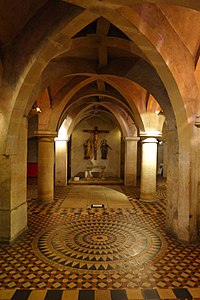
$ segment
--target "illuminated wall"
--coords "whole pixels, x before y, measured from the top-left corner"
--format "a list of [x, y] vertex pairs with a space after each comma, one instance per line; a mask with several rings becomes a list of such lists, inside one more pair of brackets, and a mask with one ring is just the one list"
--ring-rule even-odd
[[[76, 127], [72, 134], [72, 140], [71, 138], [72, 143], [71, 150], [71, 165], [72, 177], [78, 174], [82, 174], [85, 170], [87, 165], [101, 165], [106, 166], [105, 173], [105, 177], [111, 176], [114, 177], [120, 177], [120, 163], [121, 141], [121, 133], [116, 123], [109, 119], [102, 119], [98, 117], [94, 117], [83, 121]], [[84, 159], [84, 148], [83, 146], [89, 137], [93, 138], [93, 134], [83, 132], [84, 128], [85, 129], [93, 130], [96, 125], [99, 130], [108, 130], [109, 133], [99, 133], [98, 143], [97, 160], [94, 160], [93, 149], [92, 151], [90, 159]], [[107, 141], [112, 150], [109, 149], [108, 156], [106, 160], [101, 159], [101, 153], [100, 144], [103, 139], [107, 139]]]

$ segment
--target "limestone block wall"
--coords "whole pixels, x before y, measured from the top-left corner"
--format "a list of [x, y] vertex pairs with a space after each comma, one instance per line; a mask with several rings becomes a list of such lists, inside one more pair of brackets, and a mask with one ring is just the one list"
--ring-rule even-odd
[[18, 142], [16, 145], [14, 154], [2, 156], [0, 160], [1, 172], [0, 180], [1, 188], [0, 215], [0, 242], [10, 242], [12, 241], [27, 228], [27, 204], [26, 177], [26, 173], [27, 165], [26, 167], [27, 149], [27, 121], [24, 117], [21, 123], [20, 130], [18, 137]]
[[[93, 118], [85, 119], [75, 128], [72, 134], [71, 141], [71, 176], [73, 177], [85, 171], [87, 165], [101, 165], [106, 166], [105, 173], [105, 178], [110, 176], [115, 177], [120, 177], [120, 167], [121, 139], [121, 133], [119, 128], [116, 123], [109, 119], [102, 119], [98, 117]], [[84, 149], [83, 145], [87, 140], [89, 138], [93, 139], [93, 134], [83, 132], [84, 129], [94, 130], [95, 125], [96, 127], [97, 125], [99, 130], [108, 130], [109, 133], [99, 133], [98, 143], [97, 160], [94, 160], [94, 156], [93, 149], [92, 150], [90, 159], [84, 159]], [[113, 150], [108, 149], [108, 155], [107, 160], [101, 159], [101, 151], [100, 147], [102, 139], [106, 139], [108, 144]]]
[[[165, 167], [164, 162], [164, 154], [163, 156], [164, 152], [164, 144], [159, 142], [158, 141], [157, 148], [157, 173], [158, 173], [160, 165], [161, 163], [163, 167]], [[164, 169], [162, 175], [165, 176], [163, 175], [167, 173], [165, 172], [164, 174]]]
[[35, 136], [34, 132], [38, 130], [38, 116], [36, 115], [32, 116], [28, 120], [28, 140], [27, 159], [27, 176], [30, 177], [36, 177], [38, 172], [37, 170], [38, 168], [38, 138], [36, 137]]

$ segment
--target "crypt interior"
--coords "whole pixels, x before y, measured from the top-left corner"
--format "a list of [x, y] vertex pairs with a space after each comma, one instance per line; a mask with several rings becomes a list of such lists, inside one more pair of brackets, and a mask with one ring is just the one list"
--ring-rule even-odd
[[200, 299], [200, 103], [200, 2], [196, 0], [12, 0], [0, 2], [0, 141], [0, 299], [7, 300], [117, 300], [162, 299]]

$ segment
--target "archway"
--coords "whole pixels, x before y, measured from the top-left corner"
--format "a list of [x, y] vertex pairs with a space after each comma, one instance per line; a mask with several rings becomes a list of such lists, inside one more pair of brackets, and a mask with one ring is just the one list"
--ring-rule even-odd
[[[183, 57], [176, 57], [177, 65], [179, 67], [179, 60], [184, 61], [184, 57], [188, 58], [188, 65], [183, 64], [181, 70], [172, 66], [172, 61], [168, 61], [169, 53], [164, 44], [159, 48], [157, 28], [154, 28], [154, 35], [147, 30], [147, 26], [145, 24], [149, 21], [143, 19], [139, 25], [138, 18], [141, 9], [136, 12], [125, 7], [119, 11], [113, 11], [108, 8], [103, 12], [98, 6], [95, 11], [84, 11], [80, 8], [70, 7], [75, 17], [67, 26], [63, 26], [62, 22], [59, 25], [59, 33], [54, 33], [51, 40], [48, 40], [46, 44], [40, 44], [40, 49], [34, 53], [34, 61], [27, 51], [24, 58], [27, 62], [22, 64], [24, 67], [19, 80], [17, 82], [15, 76], [20, 73], [18, 69], [14, 71], [12, 80], [15, 81], [14, 87], [8, 91], [8, 83], [4, 82], [2, 97], [10, 98], [10, 105], [3, 109], [3, 116], [8, 122], [3, 121], [5, 130], [3, 136], [9, 136], [2, 145], [2, 153], [6, 154], [5, 158], [13, 153], [14, 146], [19, 136], [21, 122], [16, 122], [16, 120], [23, 120], [23, 117], [29, 97], [42, 72], [53, 57], [66, 52], [66, 47], [70, 47], [69, 38], [100, 15], [106, 18], [123, 31], [140, 49], [145, 55], [157, 71], [165, 86], [171, 101], [176, 119], [178, 131], [178, 140], [175, 144], [180, 146], [171, 158], [173, 170], [178, 170], [179, 178], [177, 193], [174, 196], [174, 207], [172, 215], [174, 218], [174, 223], [169, 225], [172, 231], [178, 235], [180, 239], [189, 240], [195, 239], [194, 233], [196, 232], [196, 216], [195, 211], [197, 195], [197, 181], [194, 173], [189, 174], [190, 165], [194, 166], [196, 159], [196, 155], [190, 151], [191, 147], [191, 137], [196, 138], [197, 133], [195, 128], [193, 128], [195, 108], [190, 108], [188, 104], [192, 103], [198, 99], [198, 94], [192, 68], [192, 60], [190, 54], [184, 50], [179, 40], [175, 35], [170, 26], [158, 8], [152, 5], [148, 6], [144, 6], [140, 8], [144, 11], [148, 11], [154, 12], [160, 23], [164, 20], [163, 27], [169, 28], [168, 34], [170, 37], [165, 36], [166, 41], [174, 38], [183, 51]], [[185, 67], [193, 85], [193, 89], [189, 99], [186, 101], [188, 86], [184, 86], [178, 76], [178, 71], [182, 72]], [[175, 182], [175, 174], [168, 173], [169, 182]], [[177, 216], [177, 207], [184, 209], [185, 213], [184, 215], [179, 211]], [[15, 55], [16, 62], [20, 63], [19, 55]], [[79, 28], [75, 28], [74, 24], [75, 22], [80, 24]], [[21, 47], [17, 45], [15, 49], [17, 53]], [[61, 21], [65, 22], [67, 17], [64, 15]], [[10, 66], [5, 64], [5, 68], [8, 72]], [[176, 135], [175, 129], [172, 138], [173, 142]], [[196, 183], [190, 188], [190, 181]], [[31, 47], [34, 45], [27, 43], [27, 47]], [[42, 42], [43, 35], [38, 36]], [[30, 108], [32, 103], [28, 103]]]

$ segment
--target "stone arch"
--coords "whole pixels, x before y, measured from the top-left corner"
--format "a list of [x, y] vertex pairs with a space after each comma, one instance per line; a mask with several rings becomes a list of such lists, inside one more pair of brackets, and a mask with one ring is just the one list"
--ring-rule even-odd
[[[148, 64], [141, 64], [139, 63], [134, 65], [132, 69], [125, 75], [125, 77], [138, 83], [145, 88], [147, 87], [157, 100], [161, 104], [164, 109], [166, 114], [172, 115], [171, 121], [169, 124], [172, 128], [173, 121], [172, 123], [172, 119], [174, 120], [173, 114], [167, 94], [161, 82], [155, 72], [153, 74], [151, 66], [147, 68]], [[83, 88], [84, 84], [88, 84], [98, 79], [98, 77], [103, 79], [106, 83], [107, 82], [120, 92], [120, 90], [117, 83], [123, 80], [123, 78], [119, 77], [120, 79], [116, 83], [118, 73], [112, 76], [110, 71], [106, 69], [103, 73], [109, 74], [111, 75], [100, 75], [95, 75], [96, 73], [92, 74], [86, 73], [85, 81], [80, 82], [79, 85], [75, 86], [66, 97], [70, 97], [74, 94], [78, 92], [78, 89]], [[144, 70], [147, 69], [146, 73], [152, 74], [151, 79], [155, 78], [156, 75], [157, 80], [149, 81], [151, 80], [146, 80], [145, 85], [143, 81], [142, 83], [142, 78], [146, 77]], [[61, 114], [66, 104], [65, 101], [62, 101], [63, 105], [59, 110], [58, 116]], [[77, 69], [73, 76], [80, 72], [79, 67]], [[66, 65], [67, 70], [72, 70], [70, 66]], [[54, 126], [52, 130], [55, 130], [57, 122], [56, 120]], [[124, 91], [126, 90], [126, 87], [123, 87]], [[158, 93], [155, 92], [157, 87]], [[137, 74], [141, 74], [138, 78]], [[59, 77], [59, 73], [58, 75], [55, 78]], [[61, 70], [62, 75], [63, 70]], [[55, 114], [55, 118], [56, 116], [58, 114]], [[92, 76], [91, 77], [86, 76]]]
[[[127, 100], [129, 104], [132, 109], [134, 116], [134, 117], [137, 121], [138, 126], [142, 129], [144, 128], [144, 124], [143, 126], [142, 121], [139, 115], [139, 112], [134, 103], [131, 103], [131, 98], [126, 95], [122, 95], [125, 93], [122, 91], [120, 91], [117, 86], [116, 84], [114, 88], [118, 89], [118, 92]], [[62, 107], [59, 109], [60, 113], [56, 113], [54, 117], [54, 120], [51, 120], [52, 124], [51, 122], [50, 128], [54, 131], [58, 123], [58, 121], [60, 117], [64, 112], [64, 105], [65, 107], [66, 105], [65, 111], [66, 110], [68, 109], [68, 105], [67, 107], [66, 104], [70, 99], [65, 98], [62, 102]], [[95, 96], [104, 96], [108, 98], [116, 98], [112, 96], [107, 93], [102, 93], [102, 94], [96, 91], [92, 91], [91, 94], [89, 89], [87, 93], [87, 94], [83, 96], [81, 96], [77, 99], [81, 99], [85, 97]], [[102, 78], [106, 82], [114, 86], [114, 83], [108, 79], [104, 76], [98, 78]], [[96, 77], [95, 79], [91, 78], [91, 80], [86, 80], [86, 83], [92, 82], [96, 80]], [[76, 95], [75, 93], [74, 96]], [[82, 85], [81, 86], [82, 88]], [[73, 100], [73, 97], [72, 98]], [[67, 102], [66, 101], [67, 99]], [[131, 115], [131, 112], [130, 113]]]
[[[197, 232], [196, 222], [197, 190], [197, 181], [196, 174], [190, 172], [190, 165], [195, 165], [196, 160], [196, 156], [191, 154], [191, 145], [192, 135], [195, 134], [194, 123], [194, 117], [193, 108], [197, 108], [198, 92], [194, 76], [194, 72], [192, 68], [193, 64], [192, 58], [187, 51], [183, 51], [184, 56], [183, 61], [188, 57], [190, 64], [188, 64], [188, 73], [190, 76], [193, 86], [189, 100], [188, 101], [186, 88], [183, 84], [184, 80], [178, 78], [178, 72], [174, 72], [171, 60], [167, 65], [166, 62], [168, 59], [167, 55], [169, 48], [163, 46], [157, 49], [154, 45], [157, 45], [158, 37], [152, 32], [143, 31], [148, 27], [147, 24], [142, 25], [142, 21], [137, 18], [137, 20], [134, 24], [133, 11], [128, 7], [120, 9], [119, 14], [115, 11], [112, 15], [107, 12], [106, 11], [104, 17], [125, 33], [129, 38], [142, 48], [146, 56], [155, 68], [163, 82], [170, 98], [176, 119], [178, 135], [179, 156], [171, 160], [178, 162], [173, 167], [177, 168], [178, 172], [179, 182], [178, 181], [179, 190], [174, 198], [172, 206], [176, 205], [174, 217], [176, 218], [176, 226], [179, 238], [185, 240], [195, 240]], [[170, 34], [174, 36], [168, 23], [169, 32], [165, 29], [165, 33]], [[179, 67], [182, 62], [179, 57], [179, 62], [176, 63]], [[187, 100], [187, 109], [186, 111], [184, 102]], [[195, 105], [191, 108], [191, 103], [195, 102]], [[184, 210], [185, 215], [181, 214], [181, 210]], [[158, 16], [160, 20], [163, 20], [162, 16]], [[184, 73], [187, 70], [178, 70]], [[191, 186], [191, 181], [196, 183]], [[179, 44], [183, 47], [183, 46], [179, 40]], [[158, 15], [161, 14], [157, 10]], [[162, 21], [160, 24], [162, 29]], [[172, 184], [171, 189], [172, 191], [173, 186]], [[129, 29], [133, 26], [132, 30]], [[160, 30], [159, 26], [156, 27]]]
[[[122, 29], [122, 31], [123, 31], [128, 34], [128, 36], [134, 40], [134, 38], [135, 37], [131, 36], [130, 32], [126, 32], [126, 29], [123, 27], [123, 23], [127, 23], [127, 20], [122, 15], [122, 19], [117, 21], [115, 21], [114, 15], [111, 16], [105, 13], [105, 17], [106, 17], [114, 24], [118, 27]], [[48, 46], [46, 46], [44, 50], [43, 48], [43, 54], [41, 51], [40, 56], [40, 58], [44, 58], [44, 53], [46, 49], [46, 52], [48, 48], [51, 48], [57, 51], [55, 51], [53, 52], [58, 53], [58, 49], [59, 48], [59, 50], [64, 46], [59, 44], [59, 46], [58, 47], [58, 43], [55, 47], [56, 42], [56, 38], [53, 43], [48, 42]], [[31, 81], [30, 78], [32, 76], [32, 72], [30, 71], [28, 72], [27, 73], [26, 80], [23, 78], [25, 82], [24, 81], [24, 86], [26, 85], [25, 90], [26, 88], [26, 95], [29, 88], [29, 92], [30, 91], [29, 87], [33, 81], [33, 78]], [[38, 75], [38, 79], [41, 72], [39, 70], [43, 69], [44, 65], [44, 62], [42, 63], [38, 57], [36, 64], [37, 65], [34, 65], [34, 74], [37, 70]], [[148, 44], [147, 40], [144, 40], [144, 35], [141, 39], [141, 34], [138, 40], [138, 44], [140, 43], [143, 38], [143, 44]], [[18, 94], [18, 98], [24, 97], [25, 92], [21, 91], [23, 90], [21, 88]], [[91, 19], [95, 19], [97, 15], [98, 14], [91, 13]], [[172, 89], [177, 90], [176, 84], [174, 82], [173, 87], [174, 88]], [[181, 97], [180, 96], [178, 92], [176, 96], [177, 99]], [[151, 58], [148, 52], [147, 54], [147, 58], [149, 55], [150, 60], [152, 60], [152, 56]], [[61, 32], [58, 37], [57, 35], [57, 39], [61, 37]], [[163, 74], [160, 74], [165, 82]], [[158, 57], [162, 62], [163, 64], [163, 60], [160, 58], [162, 57]], [[152, 45], [148, 47], [152, 49]], [[159, 68], [155, 66], [157, 70], [158, 69], [159, 71]], [[169, 83], [172, 85], [173, 81]], [[120, 25], [120, 21], [122, 24], [122, 25]], [[89, 17], [89, 13], [87, 12], [88, 13], [88, 17]], [[131, 21], [129, 20], [128, 20], [129, 23]], [[177, 119], [178, 121], [178, 117], [177, 115]], [[169, 72], [168, 75], [166, 76], [169, 76]], [[19, 115], [15, 116], [18, 117]], [[84, 25], [82, 24], [81, 24], [82, 26]], [[129, 26], [130, 28], [130, 23]], [[19, 108], [18, 111], [19, 113]], [[189, 137], [188, 135], [187, 138]]]
[[[81, 13], [80, 7], [77, 11], [72, 9], [73, 12], [71, 17], [66, 17], [65, 24], [58, 23], [57, 30], [56, 32], [55, 28], [51, 34], [46, 33], [47, 36], [40, 37], [44, 42], [40, 41], [39, 48], [35, 44], [36, 49], [30, 49], [24, 50], [27, 55], [25, 63], [20, 61], [19, 50], [23, 41], [23, 37], [29, 34], [29, 38], [35, 34], [28, 32], [33, 28], [28, 28], [19, 41], [18, 45], [15, 48], [15, 54], [13, 50], [12, 56], [15, 60], [19, 59], [14, 65], [22, 65], [23, 67], [20, 71], [20, 75], [17, 75], [19, 70], [13, 70], [13, 78], [10, 79], [16, 82], [13, 85], [13, 89], [8, 92], [8, 87], [6, 81], [2, 87], [2, 98], [7, 97], [10, 99], [10, 104], [9, 111], [3, 110], [6, 115], [7, 121], [4, 125], [4, 139], [3, 152], [8, 153], [12, 153], [13, 146], [17, 141], [17, 133], [21, 125], [14, 121], [22, 118], [26, 110], [28, 99], [36, 83], [39, 79], [43, 71], [52, 58], [65, 52], [70, 43], [69, 41], [71, 37], [89, 22], [93, 21], [98, 16], [94, 13], [87, 13], [87, 22], [85, 16], [85, 12]], [[12, 67], [12, 60], [7, 67], [7, 70]], [[81, 24], [78, 27], [73, 24], [77, 22]], [[31, 47], [32, 43], [27, 42], [26, 45]], [[6, 136], [10, 138], [6, 139]], [[9, 126], [6, 125], [8, 122]], [[34, 22], [39, 20], [34, 20]]]
[[[177, 121], [179, 137], [179, 149], [180, 153], [178, 171], [179, 169], [180, 182], [186, 183], [185, 188], [181, 192], [180, 188], [177, 196], [179, 200], [183, 197], [188, 208], [187, 215], [178, 215], [178, 224], [180, 231], [179, 238], [186, 240], [189, 240], [193, 238], [191, 232], [194, 232], [195, 218], [193, 214], [191, 220], [189, 220], [190, 203], [189, 203], [193, 195], [196, 200], [195, 188], [192, 187], [192, 192], [189, 196], [190, 176], [189, 171], [191, 162], [190, 143], [190, 138], [193, 132], [192, 125], [188, 125], [188, 117], [192, 119], [192, 123], [194, 119], [190, 111], [189, 117], [183, 105], [183, 97], [180, 93], [179, 86], [176, 81], [176, 76], [173, 77], [172, 71], [166, 63], [160, 52], [153, 46], [157, 43], [149, 37], [146, 32], [141, 32], [130, 20], [126, 10], [120, 10], [120, 14], [114, 10], [112, 16], [107, 10], [102, 14], [104, 16], [124, 32], [141, 47], [146, 56], [153, 65], [162, 79], [166, 87], [170, 97]], [[16, 132], [15, 125], [15, 120], [22, 117], [25, 106], [21, 99], [25, 98], [30, 92], [33, 87], [36, 80], [41, 74], [44, 68], [52, 57], [51, 54], [47, 61], [45, 53], [49, 47], [48, 54], [54, 49], [57, 54], [63, 51], [63, 43], [59, 44], [59, 39], [64, 36], [62, 31], [53, 41], [48, 41], [46, 46], [43, 49], [38, 56], [36, 61], [27, 63], [26, 69], [17, 84], [15, 91], [16, 95], [12, 95], [13, 102], [12, 117], [10, 120], [10, 128], [4, 131], [9, 133], [12, 140], [8, 140], [5, 149], [9, 152], [12, 148], [13, 136], [14, 138], [13, 132]], [[95, 19], [98, 14], [93, 12], [85, 12], [91, 20]], [[177, 113], [179, 104], [181, 108], [180, 114]], [[33, 75], [37, 72], [38, 75], [34, 79]], [[183, 122], [186, 126], [184, 129], [182, 126]], [[192, 206], [191, 210], [195, 209], [192, 202]], [[69, 36], [69, 30], [66, 35]], [[74, 27], [72, 32], [74, 35]], [[179, 202], [183, 205], [185, 203]], [[84, 23], [82, 19], [82, 25]], [[20, 109], [18, 106], [20, 103]], [[182, 221], [183, 225], [180, 224]], [[134, 28], [134, 30], [129, 30]], [[67, 45], [69, 45], [67, 40]]]
[[[115, 104], [101, 103], [101, 106], [106, 108], [111, 112], [109, 113], [113, 114], [118, 123], [119, 124], [124, 137], [127, 136], [136, 135], [135, 124], [134, 126], [133, 120], [131, 123], [131, 119], [128, 118], [128, 114], [121, 106], [120, 108]], [[67, 124], [69, 128], [67, 132], [67, 137], [69, 137], [75, 127], [79, 122], [81, 120], [87, 116], [91, 107], [93, 107], [93, 104], [89, 104], [83, 108], [75, 110], [72, 112], [68, 111], [68, 115], [71, 120], [71, 122]]]
[[[123, 5], [119, 3], [115, 3], [117, 2], [114, 0], [109, 0], [106, 7], [112, 7], [119, 8], [124, 5], [128, 6], [132, 6], [134, 4], [141, 4], [145, 3], [156, 4], [167, 4], [172, 5], [181, 6], [189, 8], [196, 10], [200, 10], [200, 4], [195, 0], [151, 0], [125, 0], [123, 1]], [[86, 8], [92, 8], [94, 5], [94, 1], [90, 0], [75, 0], [71, 2], [74, 3], [75, 3], [80, 6]], [[99, 7], [101, 7], [101, 4], [98, 3]], [[70, 2], [69, 0], [66, 2]]]
[[[124, 74], [122, 74], [115, 69], [115, 72], [111, 72], [113, 64], [102, 70], [102, 74], [101, 77], [106, 79], [104, 80], [117, 89], [117, 76], [120, 80], [124, 77], [130, 80], [135, 82], [141, 86], [145, 89], [149, 91], [160, 104], [164, 111], [166, 116], [171, 119], [170, 120], [169, 126], [174, 127], [175, 125], [175, 119], [168, 95], [159, 77], [156, 72], [149, 63], [145, 62], [141, 60], [134, 64], [131, 69], [130, 66], [133, 63], [128, 59], [123, 59], [119, 62], [124, 65], [129, 65], [128, 71]], [[73, 75], [74, 76], [81, 73], [83, 71], [82, 68], [76, 67], [75, 69], [73, 66], [75, 61], [70, 59], [66, 63], [62, 62], [61, 66], [54, 62], [52, 67], [46, 69], [43, 74], [45, 85], [41, 84], [41, 88], [36, 90], [38, 91], [44, 88], [50, 84], [50, 81], [45, 81], [46, 72], [56, 80], [60, 77]], [[81, 74], [85, 74], [85, 81], [80, 82], [80, 84], [73, 88], [69, 95], [71, 96], [71, 93], [74, 93], [85, 84], [88, 84], [93, 81], [99, 79], [96, 70], [91, 70], [91, 69], [85, 60], [78, 59], [78, 65], [83, 65], [88, 72]], [[150, 73], [150, 79], [148, 76]], [[61, 108], [60, 112], [63, 110]], [[115, 64], [115, 62], [112, 63]]]

